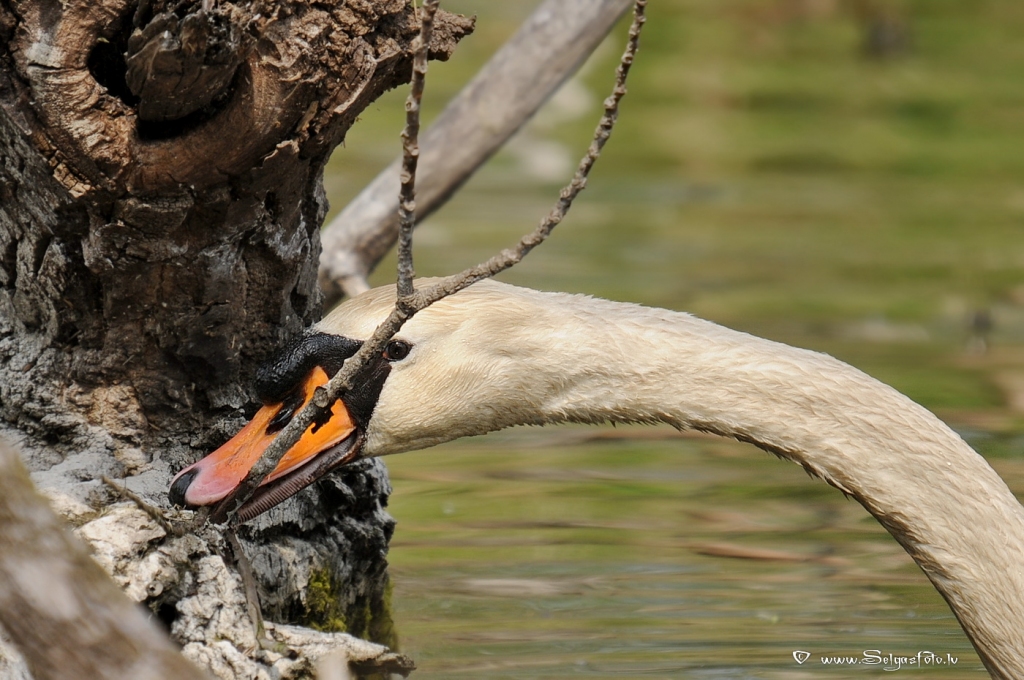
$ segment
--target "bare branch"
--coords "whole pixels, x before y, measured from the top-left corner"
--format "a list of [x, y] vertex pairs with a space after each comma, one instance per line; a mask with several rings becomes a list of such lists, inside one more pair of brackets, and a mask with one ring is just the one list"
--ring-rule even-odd
[[351, 389], [355, 378], [385, 346], [406, 321], [416, 313], [437, 301], [514, 265], [545, 240], [564, 217], [576, 197], [585, 187], [587, 177], [609, 137], [617, 119], [619, 102], [626, 93], [626, 80], [636, 52], [645, 17], [646, 0], [636, 0], [627, 45], [616, 73], [616, 80], [611, 94], [604, 102], [604, 113], [595, 131], [594, 137], [572, 180], [561, 192], [556, 204], [535, 230], [523, 237], [515, 247], [505, 250], [483, 263], [446, 278], [428, 288], [419, 289], [408, 297], [399, 297], [393, 310], [355, 354], [329, 382], [316, 389], [311, 402], [284, 427], [232, 494], [219, 503], [212, 515], [216, 521], [246, 521], [252, 518], [237, 511], [252, 496], [263, 479], [272, 472], [280, 460], [317, 418], [321, 417], [342, 394]]
[[148, 503], [142, 498], [127, 488], [126, 484], [119, 484], [105, 475], [100, 477], [102, 483], [119, 495], [132, 502], [149, 516], [153, 520], [169, 535], [181, 536], [184, 532], [182, 527], [174, 525], [168, 521], [161, 510]]
[[102, 679], [146, 678], [173, 680], [197, 680], [205, 676], [181, 655], [140, 606], [130, 601], [91, 557], [83, 544], [69, 532], [45, 499], [36, 492], [15, 450], [0, 442], [0, 622], [26, 660], [36, 680], [60, 680], [83, 677]]
[[427, 52], [433, 25], [433, 19], [439, 5], [439, 0], [428, 0], [421, 9], [421, 30], [414, 47], [413, 70], [410, 91], [406, 101], [406, 126], [401, 135], [403, 142], [403, 157], [399, 197], [398, 282], [398, 295], [403, 298], [412, 295], [414, 273], [412, 247], [412, 233], [415, 222], [416, 201], [415, 196], [416, 173], [419, 154], [420, 111], [427, 69]]
[[[417, 211], [420, 221], [442, 205], [520, 126], [532, 116], [565, 79], [577, 69], [632, 4], [631, 0], [544, 0], [520, 28], [449, 105], [422, 137]], [[398, 230], [397, 208], [394, 188], [399, 181], [401, 161], [397, 159], [355, 198], [321, 233], [320, 282], [330, 304], [338, 300], [342, 293], [352, 296], [369, 288], [365, 279], [394, 244]]]
[[224, 532], [231, 558], [234, 562], [235, 569], [241, 580], [245, 596], [247, 610], [253, 625], [256, 639], [261, 645], [268, 646], [273, 644], [267, 636], [259, 598], [257, 585], [251, 563], [233, 528]]

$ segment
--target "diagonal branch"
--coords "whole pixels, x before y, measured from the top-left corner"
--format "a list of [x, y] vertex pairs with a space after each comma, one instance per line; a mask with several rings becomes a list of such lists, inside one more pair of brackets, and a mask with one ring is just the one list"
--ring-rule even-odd
[[207, 677], [181, 655], [146, 610], [124, 595], [89, 553], [85, 545], [68, 530], [44, 497], [37, 493], [15, 449], [0, 441], [0, 623], [23, 656], [36, 680], [57, 680], [72, 677], [118, 680], [125, 678], [150, 678], [154, 680], [197, 680]]
[[[555, 90], [584, 62], [631, 4], [633, 0], [545, 0], [448, 106], [422, 137], [421, 144], [417, 215], [421, 221], [439, 207], [534, 114]], [[396, 160], [377, 176], [321, 233], [320, 284], [327, 297], [326, 306], [334, 304], [344, 294], [352, 296], [369, 288], [365, 279], [394, 244], [398, 231], [397, 204], [394, 188], [399, 182], [402, 160]]]
[[615, 83], [611, 94], [604, 100], [604, 112], [598, 124], [592, 141], [569, 184], [563, 188], [554, 207], [533, 231], [525, 236], [512, 248], [504, 250], [485, 262], [448, 277], [430, 287], [421, 289], [406, 297], [399, 297], [393, 310], [355, 354], [329, 382], [317, 389], [309, 405], [299, 412], [277, 436], [235, 491], [221, 502], [214, 511], [215, 517], [225, 517], [229, 524], [235, 521], [237, 511], [253, 494], [262, 481], [317, 418], [321, 417], [342, 394], [353, 387], [353, 379], [373, 358], [381, 353], [387, 343], [413, 314], [441, 299], [457, 292], [480, 280], [490, 277], [518, 263], [534, 248], [545, 240], [564, 217], [579, 193], [585, 188], [587, 177], [612, 131], [618, 115], [618, 106], [626, 91], [626, 81], [636, 53], [642, 28], [646, 20], [645, 11], [647, 0], [635, 0], [633, 21], [629, 31], [629, 39], [617, 70]]

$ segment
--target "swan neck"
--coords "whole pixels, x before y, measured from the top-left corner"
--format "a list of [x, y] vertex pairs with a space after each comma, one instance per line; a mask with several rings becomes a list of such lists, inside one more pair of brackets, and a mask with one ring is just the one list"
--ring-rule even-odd
[[539, 368], [559, 374], [563, 388], [554, 390], [545, 403], [544, 420], [667, 422], [679, 428], [711, 432], [752, 443], [796, 463], [858, 501], [897, 539], [946, 599], [994, 677], [1024, 677], [1024, 509], [989, 464], [938, 418], [905, 396], [856, 369], [829, 356], [753, 337], [680, 313], [609, 303], [562, 310], [576, 325], [577, 342], [570, 370], [565, 359]]

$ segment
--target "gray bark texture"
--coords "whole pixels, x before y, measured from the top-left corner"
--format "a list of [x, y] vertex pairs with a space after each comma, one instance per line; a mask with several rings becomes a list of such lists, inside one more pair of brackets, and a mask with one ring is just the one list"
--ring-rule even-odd
[[[408, 0], [207, 2], [146, 0], [0, 0], [0, 415], [40, 490], [92, 545], [98, 560], [133, 599], [150, 607], [191, 657], [220, 677], [300, 677], [326, 649], [348, 645], [340, 637], [276, 625], [267, 628], [279, 652], [261, 651], [251, 631], [238, 580], [216, 532], [172, 537], [98, 480], [106, 474], [155, 505], [165, 505], [170, 475], [226, 440], [241, 424], [250, 399], [249, 380], [257, 362], [320, 317], [322, 300], [317, 286], [318, 232], [327, 208], [321, 182], [324, 163], [361, 111], [381, 93], [408, 80], [418, 19]], [[279, 624], [308, 623], [392, 642], [385, 601], [387, 543], [394, 523], [384, 510], [390, 490], [382, 464], [368, 463], [325, 480], [239, 532], [253, 566], [265, 616]], [[472, 28], [471, 20], [441, 12], [437, 17], [429, 54], [443, 60]], [[0, 637], [0, 669], [16, 656], [4, 639], [19, 647], [26, 621], [6, 622]]]

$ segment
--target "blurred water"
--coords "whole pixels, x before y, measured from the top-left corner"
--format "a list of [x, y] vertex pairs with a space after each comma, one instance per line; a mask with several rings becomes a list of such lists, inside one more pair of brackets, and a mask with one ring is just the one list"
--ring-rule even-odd
[[[402, 649], [418, 660], [417, 677], [557, 678], [594, 677], [864, 678], [885, 675], [876, 667], [833, 668], [821, 665], [820, 655], [861, 656], [865, 649], [911, 657], [924, 650], [959, 660], [952, 669], [928, 669], [928, 677], [988, 677], [947, 606], [904, 552], [859, 505], [794, 467], [745, 445], [703, 438], [683, 438], [660, 429], [648, 432], [620, 428], [594, 440], [575, 429], [543, 435], [528, 430], [396, 457], [388, 461], [395, 489], [390, 510], [400, 522], [391, 549], [394, 615]], [[812, 652], [812, 658], [798, 666], [792, 655], [797, 649]]]

